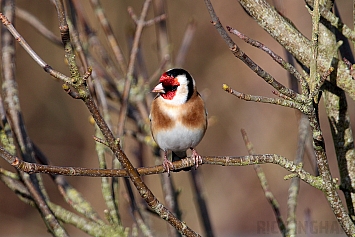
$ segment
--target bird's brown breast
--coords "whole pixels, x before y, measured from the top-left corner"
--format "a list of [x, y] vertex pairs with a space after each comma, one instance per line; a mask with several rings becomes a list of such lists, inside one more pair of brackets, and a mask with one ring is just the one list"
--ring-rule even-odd
[[[194, 129], [199, 128], [204, 129], [207, 125], [206, 114], [205, 110], [204, 103], [201, 97], [196, 93], [185, 103], [181, 105], [173, 105], [165, 103], [163, 99], [158, 97], [153, 101], [151, 111], [151, 123], [153, 133], [159, 130], [167, 130], [174, 127], [175, 123], [179, 122], [188, 128]], [[174, 116], [169, 114], [172, 111], [177, 114]]]
[[155, 98], [152, 104], [151, 113], [151, 123], [152, 131], [154, 128], [154, 131], [161, 130], [169, 129], [169, 128], [173, 127], [173, 120], [164, 112], [164, 108], [165, 106], [159, 101], [163, 98], [156, 97], [158, 98]]
[[206, 113], [204, 103], [201, 97], [196, 93], [196, 94], [189, 99], [183, 106], [184, 106], [183, 110], [186, 112], [182, 114], [181, 120], [182, 124], [190, 128], [205, 127], [207, 126]]

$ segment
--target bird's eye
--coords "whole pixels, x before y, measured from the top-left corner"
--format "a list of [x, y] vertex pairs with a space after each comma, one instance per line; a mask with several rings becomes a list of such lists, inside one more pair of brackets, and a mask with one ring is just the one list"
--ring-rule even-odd
[[168, 85], [170, 86], [165, 86], [165, 90], [168, 91], [176, 91], [178, 87], [178, 85]]

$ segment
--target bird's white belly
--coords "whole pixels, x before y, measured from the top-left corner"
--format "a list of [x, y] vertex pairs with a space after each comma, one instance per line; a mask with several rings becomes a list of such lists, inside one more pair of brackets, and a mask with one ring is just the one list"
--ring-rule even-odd
[[190, 147], [194, 147], [198, 145], [198, 144], [201, 140], [204, 134], [204, 133], [203, 129], [189, 129], [179, 123], [177, 123], [175, 127], [171, 129], [164, 131], [160, 131], [156, 134], [155, 135], [155, 139], [160, 148], [164, 150], [180, 151], [184, 151], [190, 148]]

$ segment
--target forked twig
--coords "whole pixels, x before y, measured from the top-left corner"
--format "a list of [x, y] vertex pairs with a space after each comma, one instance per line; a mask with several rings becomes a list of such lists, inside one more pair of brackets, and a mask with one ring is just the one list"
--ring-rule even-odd
[[281, 57], [275, 53], [270, 49], [262, 43], [252, 39], [233, 28], [228, 26], [226, 26], [227, 30], [240, 38], [249, 44], [262, 50], [268, 54], [272, 59], [280, 65], [292, 75], [294, 76], [301, 85], [302, 87], [302, 94], [307, 95], [309, 91], [309, 87], [307, 82], [304, 77], [300, 74], [294, 66], [287, 62]]

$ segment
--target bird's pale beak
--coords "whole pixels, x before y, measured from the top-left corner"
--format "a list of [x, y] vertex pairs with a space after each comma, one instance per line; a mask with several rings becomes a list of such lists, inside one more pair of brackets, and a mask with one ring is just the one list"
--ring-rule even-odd
[[162, 83], [158, 84], [152, 91], [153, 92], [165, 93], [164, 87], [163, 87]]

